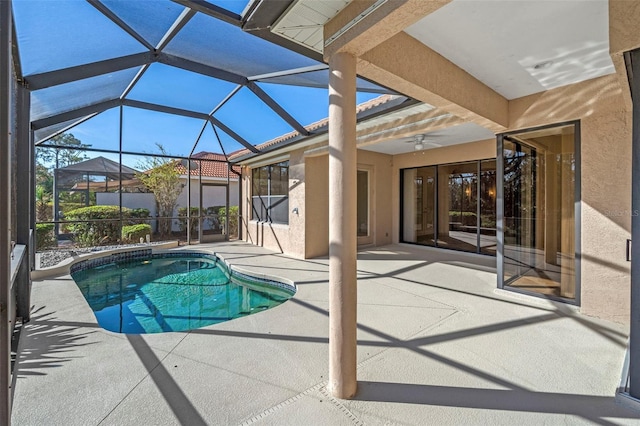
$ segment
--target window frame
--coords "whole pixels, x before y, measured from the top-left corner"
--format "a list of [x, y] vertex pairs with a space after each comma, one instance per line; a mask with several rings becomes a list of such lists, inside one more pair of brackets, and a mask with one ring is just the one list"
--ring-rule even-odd
[[[285, 159], [277, 162], [257, 166], [251, 169], [251, 220], [259, 222], [289, 225], [288, 207], [289, 189], [289, 160]], [[287, 213], [281, 217], [286, 217], [286, 220], [273, 219], [272, 211], [283, 202], [284, 211]], [[256, 200], [259, 200], [260, 211], [256, 208]], [[278, 198], [281, 200], [274, 203], [274, 198]], [[274, 173], [278, 175], [274, 180]], [[273, 194], [274, 190], [280, 194]], [[283, 173], [283, 169], [286, 169], [286, 173]]]

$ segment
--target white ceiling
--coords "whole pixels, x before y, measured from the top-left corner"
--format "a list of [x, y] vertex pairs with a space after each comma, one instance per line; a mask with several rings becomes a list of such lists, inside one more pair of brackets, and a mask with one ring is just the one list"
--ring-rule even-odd
[[[513, 99], [615, 72], [609, 53], [608, 14], [608, 0], [566, 0], [562, 1], [522, 0], [499, 1], [491, 0], [455, 0], [404, 30], [409, 34], [453, 62], [508, 99]], [[554, 61], [548, 68], [534, 69], [535, 65], [547, 61]]]
[[[454, 0], [406, 29], [407, 33], [439, 53], [506, 98], [513, 99], [616, 72], [609, 54], [608, 0]], [[348, 4], [350, 0], [298, 0], [274, 27], [273, 31], [317, 51], [322, 52], [322, 26]], [[477, 125], [469, 123], [438, 131], [436, 143], [445, 146], [493, 138], [495, 134]], [[413, 144], [401, 139], [366, 146], [362, 149], [394, 155], [413, 151]], [[536, 64], [551, 63], [546, 67], [536, 69]]]
[[[425, 133], [424, 150], [483, 140], [491, 139], [495, 138], [494, 133], [480, 126], [473, 123], [465, 123], [444, 129], [432, 132]], [[365, 146], [358, 148], [365, 150], [392, 155], [395, 155], [415, 151], [414, 137], [407, 137]]]

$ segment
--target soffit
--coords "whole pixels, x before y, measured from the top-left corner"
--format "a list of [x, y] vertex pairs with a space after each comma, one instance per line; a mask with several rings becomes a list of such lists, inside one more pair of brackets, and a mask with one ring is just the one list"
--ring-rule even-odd
[[298, 0], [290, 8], [273, 27], [272, 31], [288, 39], [311, 49], [319, 53], [323, 53], [323, 43], [324, 39], [323, 30], [324, 24], [340, 12], [346, 6], [350, 3], [350, 0], [315, 0], [312, 2]]
[[[406, 29], [405, 32], [445, 57], [506, 98], [513, 99], [609, 74], [615, 72], [609, 53], [608, 16], [608, 2], [604, 0], [548, 1], [518, 0], [513, 1], [467, 0], [455, 0]], [[549, 65], [536, 68], [536, 65], [545, 63]]]

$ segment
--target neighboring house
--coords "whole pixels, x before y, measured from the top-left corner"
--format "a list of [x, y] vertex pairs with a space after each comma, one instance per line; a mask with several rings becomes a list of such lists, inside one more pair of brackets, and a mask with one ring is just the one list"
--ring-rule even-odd
[[[183, 189], [178, 199], [178, 206], [182, 207], [188, 205], [189, 190], [188, 176], [190, 175], [191, 187], [191, 206], [196, 207], [200, 202], [200, 196], [202, 192], [202, 207], [226, 206], [226, 187], [229, 187], [229, 206], [235, 206], [239, 204], [238, 178], [240, 167], [234, 167], [232, 171], [228, 173], [227, 161], [224, 155], [204, 151], [192, 155], [191, 170], [187, 170], [187, 161], [177, 162], [176, 169], [178, 171]], [[196, 160], [207, 160], [201, 162]]]
[[[118, 193], [120, 186], [118, 175], [120, 169], [118, 163], [103, 157], [97, 157], [89, 160], [56, 170], [59, 192], [64, 191], [76, 194], [83, 194], [82, 199], [85, 205], [90, 205], [90, 193], [95, 194], [95, 204], [100, 205], [119, 205], [122, 196], [122, 207], [148, 209], [152, 218], [156, 216], [155, 196], [147, 192], [145, 186], [134, 175], [139, 172], [123, 165], [122, 195]], [[209, 215], [208, 220], [204, 221], [204, 230], [210, 230], [216, 220], [217, 209], [211, 207], [224, 207], [227, 203], [227, 187], [229, 206], [237, 206], [239, 202], [238, 179], [240, 167], [234, 167], [227, 177], [228, 166], [225, 155], [202, 151], [191, 156], [191, 170], [187, 170], [188, 162], [184, 160], [174, 160], [182, 188], [173, 217], [179, 217], [179, 209], [189, 204], [193, 207], [203, 206], [203, 214]], [[178, 221], [174, 221], [173, 230], [180, 231], [181, 227]], [[191, 196], [189, 201], [189, 188]]]
[[[228, 193], [229, 206], [239, 206], [239, 193], [238, 176], [241, 168], [235, 166], [232, 170], [237, 173], [228, 172], [228, 164], [225, 155], [203, 151], [193, 155], [190, 170], [188, 170], [189, 163], [185, 160], [176, 162], [176, 169], [180, 175], [180, 180], [183, 187], [177, 201], [177, 208], [173, 216], [178, 216], [178, 209], [189, 205], [189, 193], [191, 197], [190, 202], [191, 207], [201, 206], [207, 218], [204, 222], [203, 230], [208, 230], [213, 226], [218, 229], [221, 224], [215, 225], [216, 221], [217, 208], [214, 212], [209, 208], [226, 206]], [[180, 225], [174, 220], [173, 231], [180, 231]]]

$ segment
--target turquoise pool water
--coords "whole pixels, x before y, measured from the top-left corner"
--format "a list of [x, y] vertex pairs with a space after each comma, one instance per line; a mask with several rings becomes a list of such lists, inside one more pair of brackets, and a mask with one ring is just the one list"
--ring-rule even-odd
[[186, 331], [260, 312], [283, 303], [293, 295], [293, 291], [242, 275], [230, 276], [225, 266], [213, 256], [160, 257], [155, 255], [145, 260], [134, 260], [115, 262], [73, 272], [72, 276], [94, 313], [100, 326], [114, 332], [132, 334]]

